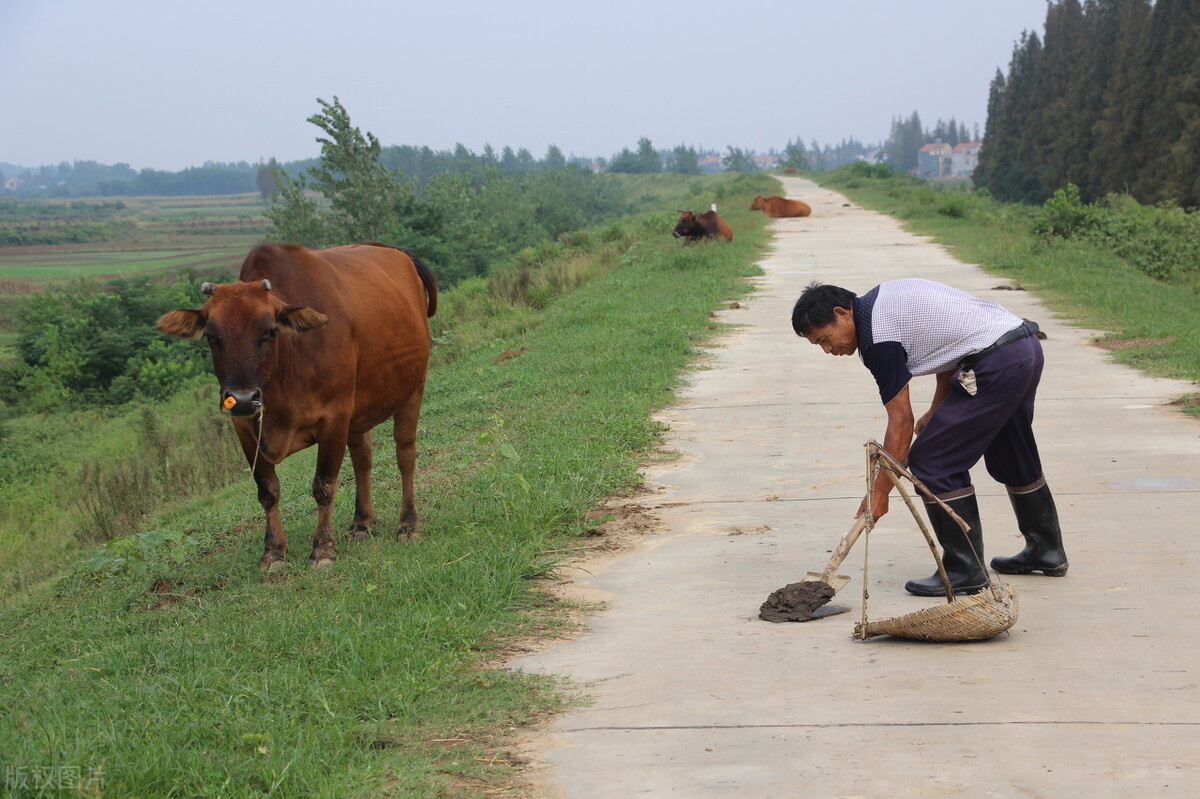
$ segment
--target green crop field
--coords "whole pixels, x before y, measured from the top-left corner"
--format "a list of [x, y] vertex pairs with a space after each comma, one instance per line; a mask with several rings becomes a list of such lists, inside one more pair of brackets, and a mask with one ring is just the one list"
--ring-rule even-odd
[[199, 272], [236, 269], [249, 249], [265, 239], [270, 227], [261, 198], [257, 193], [225, 196], [101, 198], [77, 200], [0, 201], [0, 310], [0, 363], [10, 356], [15, 339], [12, 326], [31, 293], [59, 283], [82, 279], [104, 279], [190, 268]]
[[246, 251], [246, 246], [219, 246], [210, 248], [184, 251], [172, 250], [134, 250], [106, 251], [102, 250], [56, 251], [47, 253], [7, 254], [0, 256], [0, 277], [41, 282], [82, 277], [102, 277], [124, 275], [186, 267], [200, 267], [211, 264], [225, 266], [237, 264]]
[[119, 275], [237, 259], [265, 236], [271, 223], [263, 216], [264, 206], [259, 196], [248, 194], [215, 197], [161, 198], [150, 197], [64, 201], [4, 201], [0, 207], [0, 273], [0, 293], [13, 293], [21, 287], [5, 286], [5, 280], [41, 282], [66, 278]]

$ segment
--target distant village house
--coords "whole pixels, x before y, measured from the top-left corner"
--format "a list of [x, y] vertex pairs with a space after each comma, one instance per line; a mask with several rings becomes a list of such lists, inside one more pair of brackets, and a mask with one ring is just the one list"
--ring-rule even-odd
[[943, 142], [940, 139], [933, 143], [924, 145], [918, 152], [917, 176], [923, 178], [941, 178], [949, 175], [950, 171], [952, 149], [950, 145]]
[[954, 147], [951, 156], [950, 175], [957, 177], [971, 177], [978, 164], [978, 158], [981, 142], [963, 142]]

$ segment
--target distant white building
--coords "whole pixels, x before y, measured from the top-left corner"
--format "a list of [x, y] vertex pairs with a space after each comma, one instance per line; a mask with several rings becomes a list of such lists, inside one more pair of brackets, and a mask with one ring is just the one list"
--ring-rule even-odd
[[978, 164], [978, 158], [981, 142], [963, 142], [954, 147], [951, 154], [951, 162], [950, 175], [958, 177], [967, 177], [971, 176]]
[[774, 169], [778, 167], [780, 161], [780, 157], [774, 154], [760, 155], [755, 154], [752, 159], [759, 170], [765, 171]]

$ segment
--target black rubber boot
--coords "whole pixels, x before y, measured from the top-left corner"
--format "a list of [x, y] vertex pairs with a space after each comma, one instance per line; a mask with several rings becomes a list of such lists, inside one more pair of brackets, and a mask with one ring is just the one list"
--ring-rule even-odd
[[[957, 522], [938, 504], [926, 504], [926, 511], [937, 539], [942, 548], [942, 561], [954, 593], [966, 595], [978, 593], [990, 583], [982, 565], [983, 551], [982, 533], [976, 496], [972, 494], [945, 502], [971, 527], [969, 531], [964, 532]], [[904, 585], [907, 592], [920, 596], [946, 596], [945, 586], [939, 574], [936, 570], [931, 577], [909, 581]]]
[[1010, 500], [1018, 522], [1018, 526], [1026, 542], [1025, 548], [1013, 557], [994, 557], [990, 565], [995, 571], [1005, 574], [1026, 574], [1037, 572], [1056, 577], [1065, 575], [1069, 565], [1062, 543], [1061, 531], [1056, 507], [1048, 486], [1044, 484], [1040, 488], [1028, 493], [1009, 493]]

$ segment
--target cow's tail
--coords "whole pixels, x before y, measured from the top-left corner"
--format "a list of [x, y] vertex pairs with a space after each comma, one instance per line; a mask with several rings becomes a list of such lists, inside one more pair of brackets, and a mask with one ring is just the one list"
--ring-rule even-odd
[[410, 252], [405, 251], [413, 262], [421, 279], [425, 286], [427, 292], [428, 302], [427, 317], [434, 317], [438, 304], [438, 285], [436, 276], [417, 256]]

